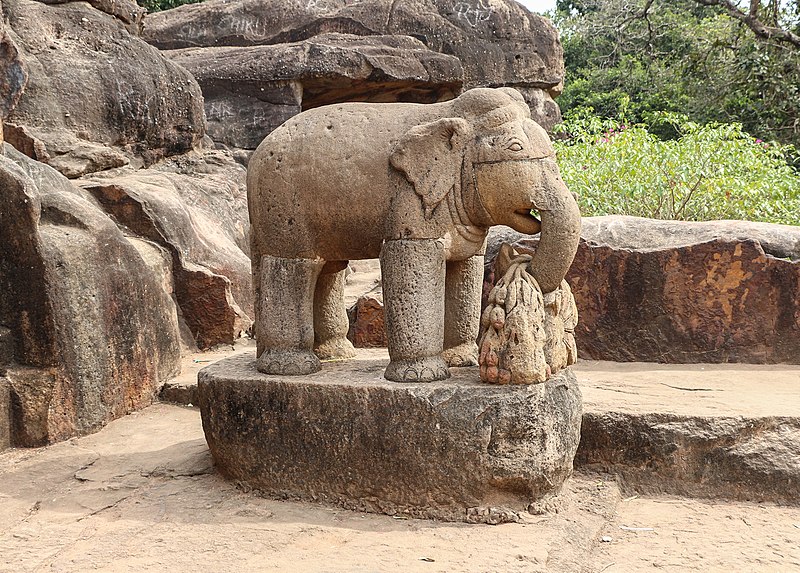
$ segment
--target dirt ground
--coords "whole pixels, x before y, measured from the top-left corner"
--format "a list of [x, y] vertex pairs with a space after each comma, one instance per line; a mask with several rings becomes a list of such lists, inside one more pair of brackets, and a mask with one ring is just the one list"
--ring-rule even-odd
[[116, 421], [97, 434], [39, 449], [6, 451], [0, 457], [0, 572], [50, 571], [69, 572], [96, 571], [206, 571], [239, 573], [249, 571], [322, 572], [567, 572], [800, 571], [800, 507], [698, 501], [690, 499], [633, 497], [622, 499], [611, 475], [575, 474], [556, 512], [531, 517], [524, 523], [495, 526], [440, 523], [362, 514], [317, 505], [264, 499], [241, 491], [215, 474], [195, 408], [159, 404]]

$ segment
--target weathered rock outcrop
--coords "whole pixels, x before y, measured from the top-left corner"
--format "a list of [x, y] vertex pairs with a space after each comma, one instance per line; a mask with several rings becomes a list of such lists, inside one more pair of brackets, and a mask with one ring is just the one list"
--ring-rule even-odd
[[166, 59], [154, 48], [128, 32], [116, 11], [129, 12], [128, 4], [100, 1], [115, 16], [101, 11], [83, 2], [48, 4], [31, 0], [5, 0], [3, 9], [10, 35], [18, 48], [29, 79], [24, 93], [6, 121], [5, 136], [7, 141], [31, 157], [49, 164], [71, 178], [127, 164], [149, 164], [167, 156], [187, 151], [198, 145], [204, 134], [202, 98], [199, 86], [186, 71]]
[[[581, 319], [575, 331], [580, 357], [619, 361], [690, 362], [800, 363], [800, 228], [738, 221], [720, 221], [700, 223], [649, 220], [631, 217], [584, 218], [581, 244], [567, 279], [572, 286]], [[520, 251], [533, 250], [537, 241], [505, 229], [491, 233], [487, 258], [490, 262], [502, 242], [510, 242]]]
[[191, 72], [203, 89], [209, 134], [215, 141], [236, 147], [254, 149], [269, 132], [304, 108], [347, 101], [398, 101], [433, 102], [454, 97], [460, 90], [462, 71], [459, 59], [428, 50], [419, 40], [406, 36], [359, 36], [331, 33], [295, 43], [246, 47], [192, 48], [167, 52], [168, 57]]
[[[0, 19], [0, 68], [1, 72], [0, 77], [0, 128], [2, 128], [2, 122], [11, 112], [17, 104], [27, 83], [28, 77], [19, 55], [18, 49], [8, 34], [3, 21]], [[0, 141], [2, 141], [2, 129], [0, 129]]]
[[800, 395], [797, 391], [800, 367], [741, 365], [647, 365], [584, 361], [576, 369], [584, 399], [581, 441], [575, 465], [616, 474], [626, 494], [650, 493], [734, 499], [800, 505]]
[[244, 168], [222, 152], [208, 152], [203, 155], [189, 155], [166, 161], [146, 170], [99, 174], [81, 183], [116, 221], [132, 231], [164, 248], [171, 256], [171, 274], [174, 278], [176, 297], [184, 320], [194, 341], [201, 349], [223, 343], [232, 344], [252, 323], [253, 308], [248, 238], [248, 222]]
[[348, 317], [350, 321], [350, 326], [348, 337], [356, 347], [364, 348], [381, 347], [387, 347], [388, 343], [385, 325], [385, 315], [382, 292], [371, 292], [358, 298], [356, 302], [348, 311]]
[[0, 212], [3, 216], [0, 234], [0, 323], [12, 340], [13, 356], [5, 368], [13, 403], [11, 437], [14, 445], [35, 446], [96, 430], [110, 420], [151, 403], [160, 383], [178, 371], [180, 357], [178, 319], [170, 288], [155, 269], [167, 263], [162, 249], [149, 242], [127, 238], [103, 212], [89, 193], [80, 189], [50, 167], [29, 159], [6, 144], [0, 162]]
[[2, 372], [0, 375], [0, 451], [11, 447], [11, 397], [9, 381]]
[[211, 0], [147, 16], [143, 38], [162, 49], [194, 48], [170, 55], [200, 78], [214, 140], [251, 149], [268, 131], [261, 132], [302, 109], [346, 101], [403, 101], [426, 102], [448, 99], [463, 90], [478, 86], [513, 86], [523, 93], [532, 110], [533, 117], [548, 129], [560, 120], [560, 111], [552, 98], [560, 92], [564, 76], [563, 53], [554, 28], [546, 19], [532, 14], [512, 0], [236, 0]]
[[[136, 36], [144, 12], [128, 0], [78, 2], [7, 0], [2, 8], [7, 27], [0, 26], [0, 115], [7, 144], [0, 162], [0, 445], [38, 446], [97, 429], [109, 421], [152, 402], [161, 383], [179, 371], [180, 348], [231, 343], [250, 326], [251, 304], [245, 169], [224, 152], [194, 152], [204, 135], [202, 95], [192, 76]], [[65, 179], [88, 175], [78, 186]]]
[[[144, 17], [148, 11], [132, 0], [85, 0], [92, 6], [98, 10], [107, 14], [113, 16], [122, 22], [131, 34], [139, 34], [141, 31]], [[37, 0], [45, 4], [63, 4], [82, 0]]]
[[627, 488], [644, 493], [664, 493], [704, 497], [724, 497], [733, 499], [796, 504], [800, 498], [798, 479], [800, 472], [800, 427], [796, 418], [690, 417], [667, 415], [657, 413], [638, 415], [611, 412], [585, 414], [582, 421], [582, 438], [576, 461], [577, 465], [616, 473]]

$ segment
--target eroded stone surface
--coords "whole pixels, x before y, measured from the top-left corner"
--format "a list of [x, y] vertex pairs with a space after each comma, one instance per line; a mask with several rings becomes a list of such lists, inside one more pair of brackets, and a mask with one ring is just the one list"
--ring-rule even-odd
[[[88, 3], [95, 8], [120, 20], [131, 34], [137, 35], [141, 30], [144, 18], [148, 11], [132, 0], [88, 0]], [[37, 0], [46, 4], [63, 4], [77, 0]]]
[[200, 348], [209, 348], [217, 344], [230, 344], [251, 326], [253, 313], [248, 236], [248, 221], [245, 184], [245, 169], [226, 154], [218, 152], [183, 156], [162, 162], [150, 169], [97, 174], [90, 179], [81, 180], [82, 187], [88, 190], [114, 219], [139, 235], [162, 246], [171, 256], [177, 302], [193, 339]]
[[563, 83], [563, 53], [552, 23], [510, 0], [359, 0], [330, 0], [309, 2], [276, 0], [240, 0], [235, 2], [214, 0], [148, 15], [144, 38], [162, 49], [186, 48], [171, 55], [198, 77], [203, 88], [212, 136], [222, 143], [250, 148], [260, 140], [247, 132], [262, 134], [301, 109], [345, 101], [403, 101], [427, 103], [451, 98], [463, 89], [481, 86], [509, 86], [519, 88], [535, 119], [548, 130], [560, 120], [560, 111], [552, 98], [560, 93]]
[[583, 419], [581, 443], [575, 465], [616, 473], [629, 490], [645, 493], [662, 493], [796, 504], [800, 503], [800, 422], [799, 418], [683, 417], [656, 412], [640, 415], [612, 412], [599, 414], [586, 412]]
[[[427, 105], [348, 103], [312, 109], [294, 117], [267, 136], [248, 162], [248, 197], [251, 224], [251, 253], [256, 281], [256, 315], [260, 370], [273, 374], [306, 373], [318, 368], [312, 350], [315, 329], [309, 298], [320, 286], [321, 276], [344, 270], [348, 261], [373, 258], [380, 253], [389, 350], [392, 360], [385, 377], [397, 381], [445, 380], [448, 366], [476, 364], [482, 256], [488, 226], [506, 222], [521, 232], [543, 232], [542, 248], [531, 258], [530, 271], [545, 294], [558, 288], [574, 256], [580, 223], [577, 204], [560, 177], [547, 133], [533, 120], [521, 94], [514, 89], [475, 88], [450, 101]], [[344, 307], [339, 294], [324, 305]], [[534, 207], [544, 213], [541, 222], [529, 214]]]
[[242, 46], [293, 42], [330, 32], [367, 36], [384, 35], [407, 35], [417, 38], [432, 50], [458, 57], [464, 66], [466, 88], [484, 85], [534, 86], [546, 89], [556, 88], [563, 79], [563, 53], [554, 28], [546, 18], [530, 13], [512, 0], [474, 0], [454, 3], [447, 0], [366, 0], [358, 2], [347, 0], [332, 0], [309, 2], [274, 0], [245, 0], [234, 2], [213, 0], [197, 5], [185, 5], [176, 9], [152, 14], [146, 18], [145, 38], [162, 49], [204, 46]]
[[0, 451], [11, 447], [11, 400], [10, 385], [8, 379], [4, 376], [4, 372], [0, 372]]
[[581, 361], [574, 369], [580, 382], [584, 403], [581, 445], [576, 458], [576, 465], [618, 473], [628, 495], [638, 492], [800, 504], [800, 395], [797, 391], [800, 369], [796, 366], [724, 364], [678, 365]]
[[[0, 68], [2, 72], [0, 76], [0, 128], [2, 128], [2, 122], [10, 113], [16, 105], [27, 83], [28, 75], [20, 58], [18, 49], [9, 35], [3, 20], [0, 24]], [[0, 132], [0, 143], [4, 137]]]
[[372, 293], [360, 296], [355, 304], [347, 311], [351, 324], [349, 337], [353, 342], [354, 346], [363, 348], [386, 347], [388, 343], [386, 335], [384, 307], [381, 293]]
[[[649, 220], [629, 217], [585, 218], [578, 253], [566, 278], [571, 284], [581, 319], [575, 333], [581, 357], [619, 361], [800, 363], [800, 239], [800, 231], [797, 227], [730, 221], [699, 223]], [[486, 260], [492, 260], [502, 242], [511, 242], [520, 250], [531, 252], [537, 241], [502, 229], [490, 237]]]
[[179, 338], [176, 308], [163, 282], [146, 263], [139, 251], [95, 203], [92, 197], [51, 168], [27, 158], [6, 144], [0, 162], [0, 176], [2, 180], [0, 242], [0, 324], [8, 329], [13, 345], [12, 365], [6, 366], [15, 404], [12, 436], [16, 446], [35, 446], [96, 430], [111, 420], [151, 403], [161, 382], [176, 373], [179, 363]]
[[[49, 4], [31, 0], [5, 0], [3, 8], [10, 32], [29, 75], [27, 87], [6, 123], [17, 127], [13, 144], [22, 150], [26, 147], [37, 150], [31, 157], [52, 165], [70, 177], [118, 166], [128, 161], [151, 163], [164, 157], [188, 151], [200, 143], [204, 133], [202, 96], [198, 85], [186, 71], [165, 58], [154, 48], [127, 31], [123, 21], [84, 2]], [[126, 13], [132, 2], [116, 3], [101, 0], [98, 4], [107, 8], [112, 5]]]
[[304, 109], [346, 101], [409, 101], [430, 103], [451, 98], [460, 91], [462, 71], [459, 59], [429, 50], [418, 40], [405, 36], [374, 36], [364, 37], [347, 34], [322, 34], [306, 40], [287, 44], [240, 47], [191, 48], [166, 52], [168, 57], [191, 72], [203, 90], [209, 135], [216, 141], [235, 147], [254, 149], [266, 135], [290, 117]]
[[253, 356], [239, 356], [220, 361], [200, 372], [198, 389], [204, 428], [217, 468], [228, 477], [270, 495], [318, 500], [360, 510], [451, 520], [491, 522], [513, 520], [532, 503], [557, 492], [571, 472], [571, 462], [579, 435], [581, 400], [573, 375], [567, 370], [543, 385], [519, 387], [495, 387], [478, 383], [477, 369], [455, 369], [451, 381], [426, 384], [392, 384], [380, 376], [386, 365], [385, 354], [368, 355], [347, 363], [326, 364], [323, 372], [301, 378], [283, 378], [257, 373]]

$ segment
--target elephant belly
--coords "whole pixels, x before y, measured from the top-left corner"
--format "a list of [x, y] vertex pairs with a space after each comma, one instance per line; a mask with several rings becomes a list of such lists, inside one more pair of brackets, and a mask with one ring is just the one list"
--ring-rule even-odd
[[[383, 106], [360, 104], [343, 104], [310, 110], [292, 118], [267, 137], [252, 157], [248, 169], [248, 195], [253, 237], [253, 252], [291, 258], [321, 258], [328, 260], [378, 258], [384, 237], [394, 187], [389, 182], [389, 153], [399, 136], [420, 120], [416, 116], [434, 112], [435, 106], [421, 106], [417, 104], [387, 104]], [[386, 115], [390, 108], [395, 113]]]

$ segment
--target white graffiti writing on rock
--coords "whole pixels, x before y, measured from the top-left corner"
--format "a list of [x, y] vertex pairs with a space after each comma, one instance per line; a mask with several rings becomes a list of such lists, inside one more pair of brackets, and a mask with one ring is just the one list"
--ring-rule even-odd
[[489, 4], [489, 0], [471, 0], [468, 2], [459, 2], [455, 7], [457, 17], [467, 22], [473, 28], [477, 27], [479, 23], [488, 21], [495, 10], [494, 7]]

